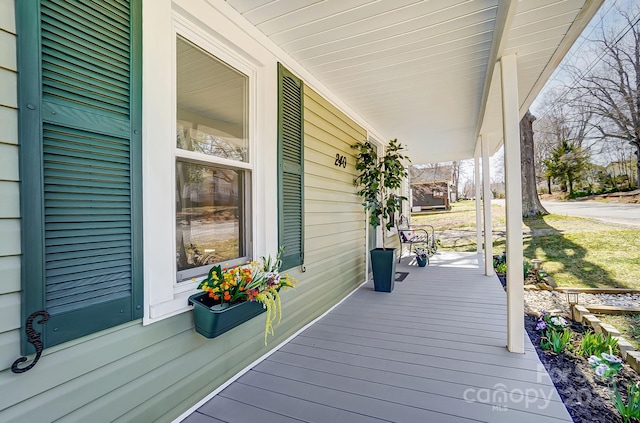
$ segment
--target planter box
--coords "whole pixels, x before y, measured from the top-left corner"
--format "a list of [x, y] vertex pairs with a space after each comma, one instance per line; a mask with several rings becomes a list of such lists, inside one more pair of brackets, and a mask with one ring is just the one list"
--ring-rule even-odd
[[195, 326], [195, 330], [200, 334], [208, 338], [214, 338], [247, 321], [260, 314], [266, 312], [261, 303], [248, 301], [239, 303], [233, 305], [222, 309], [217, 306], [210, 307], [206, 304], [208, 297], [206, 293], [202, 292], [190, 296], [188, 302], [194, 306], [193, 313]]
[[395, 252], [395, 248], [388, 248], [385, 250], [381, 248], [377, 248], [370, 251], [374, 283], [374, 290], [381, 292], [392, 292], [394, 288], [396, 261]]

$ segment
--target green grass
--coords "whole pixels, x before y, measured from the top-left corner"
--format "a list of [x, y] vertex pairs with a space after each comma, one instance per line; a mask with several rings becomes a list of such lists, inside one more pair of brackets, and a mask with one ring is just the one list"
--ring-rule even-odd
[[[523, 223], [523, 241], [524, 255], [526, 259], [537, 258], [543, 260], [542, 268], [553, 277], [560, 286], [604, 288], [608, 287], [623, 288], [640, 288], [640, 231], [591, 219], [554, 215], [549, 215], [541, 218], [525, 219]], [[476, 229], [475, 202], [471, 201], [455, 202], [450, 212], [440, 212], [411, 217], [414, 225], [429, 224], [435, 227], [436, 236], [442, 238], [442, 251], [476, 251]], [[500, 254], [506, 249], [504, 235], [505, 227], [504, 206], [492, 205], [492, 224], [494, 239], [493, 254]]]
[[597, 317], [602, 321], [616, 327], [621, 332], [622, 336], [626, 339], [633, 345], [635, 350], [640, 350], [640, 315], [598, 315]]

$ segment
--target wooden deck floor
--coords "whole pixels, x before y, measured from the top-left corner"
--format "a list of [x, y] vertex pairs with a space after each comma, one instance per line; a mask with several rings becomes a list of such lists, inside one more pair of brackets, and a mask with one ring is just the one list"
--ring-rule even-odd
[[497, 277], [484, 277], [476, 254], [442, 253], [433, 258], [431, 266], [419, 268], [406, 257], [396, 271], [410, 272], [405, 281], [395, 283], [395, 289], [391, 294], [374, 292], [370, 281], [331, 312], [212, 398], [185, 419], [187, 423], [242, 422], [349, 422], [518, 422], [572, 422], [570, 417], [528, 339], [524, 355], [512, 354], [506, 351], [506, 297]]

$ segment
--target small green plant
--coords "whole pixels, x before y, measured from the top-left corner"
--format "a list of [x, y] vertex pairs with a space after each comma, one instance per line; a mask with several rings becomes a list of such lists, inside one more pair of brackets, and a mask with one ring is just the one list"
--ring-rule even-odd
[[580, 346], [579, 354], [586, 357], [595, 356], [600, 356], [603, 352], [608, 352], [612, 354], [618, 350], [617, 344], [617, 340], [609, 334], [606, 337], [601, 334], [597, 334], [592, 331], [585, 332], [585, 333]]
[[551, 329], [547, 329], [547, 330], [541, 341], [541, 348], [545, 350], [551, 350], [557, 354], [563, 353], [565, 349], [571, 349], [570, 341], [571, 343], [572, 334], [569, 329], [565, 329], [560, 332], [556, 330]]
[[500, 263], [496, 265], [495, 268], [496, 273], [506, 273], [507, 267], [506, 263]]
[[558, 355], [566, 349], [571, 349], [572, 332], [567, 327], [569, 324], [566, 319], [561, 316], [548, 313], [543, 310], [539, 318], [535, 328], [536, 331], [542, 331], [542, 336], [540, 345], [543, 350], [551, 350]]
[[540, 316], [536, 325], [535, 330], [540, 331], [545, 331], [549, 330], [560, 331], [564, 330], [569, 324], [567, 320], [563, 317], [558, 315], [552, 314], [542, 309]]
[[627, 387], [627, 399], [626, 403], [622, 398], [616, 384], [614, 384], [614, 393], [612, 399], [614, 405], [622, 417], [625, 423], [640, 420], [640, 383], [630, 384]]

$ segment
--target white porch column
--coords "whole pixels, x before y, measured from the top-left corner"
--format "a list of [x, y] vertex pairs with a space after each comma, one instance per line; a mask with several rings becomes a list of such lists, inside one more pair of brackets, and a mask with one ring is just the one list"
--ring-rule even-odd
[[477, 246], [477, 253], [481, 255], [483, 250], [482, 241], [482, 224], [481, 195], [480, 162], [480, 156], [477, 148], [476, 153], [474, 159], [474, 168], [475, 174], [474, 183], [475, 195], [476, 217]]
[[485, 276], [491, 276], [494, 274], [493, 267], [493, 247], [492, 228], [491, 205], [491, 201], [492, 195], [490, 189], [490, 163], [488, 153], [488, 142], [486, 138], [481, 136], [482, 166], [482, 190], [484, 226]]
[[505, 173], [506, 233], [507, 275], [507, 301], [508, 351], [516, 353], [524, 353], [524, 307], [523, 270], [522, 201], [520, 148], [518, 89], [516, 55], [512, 54], [501, 58], [502, 99]]

